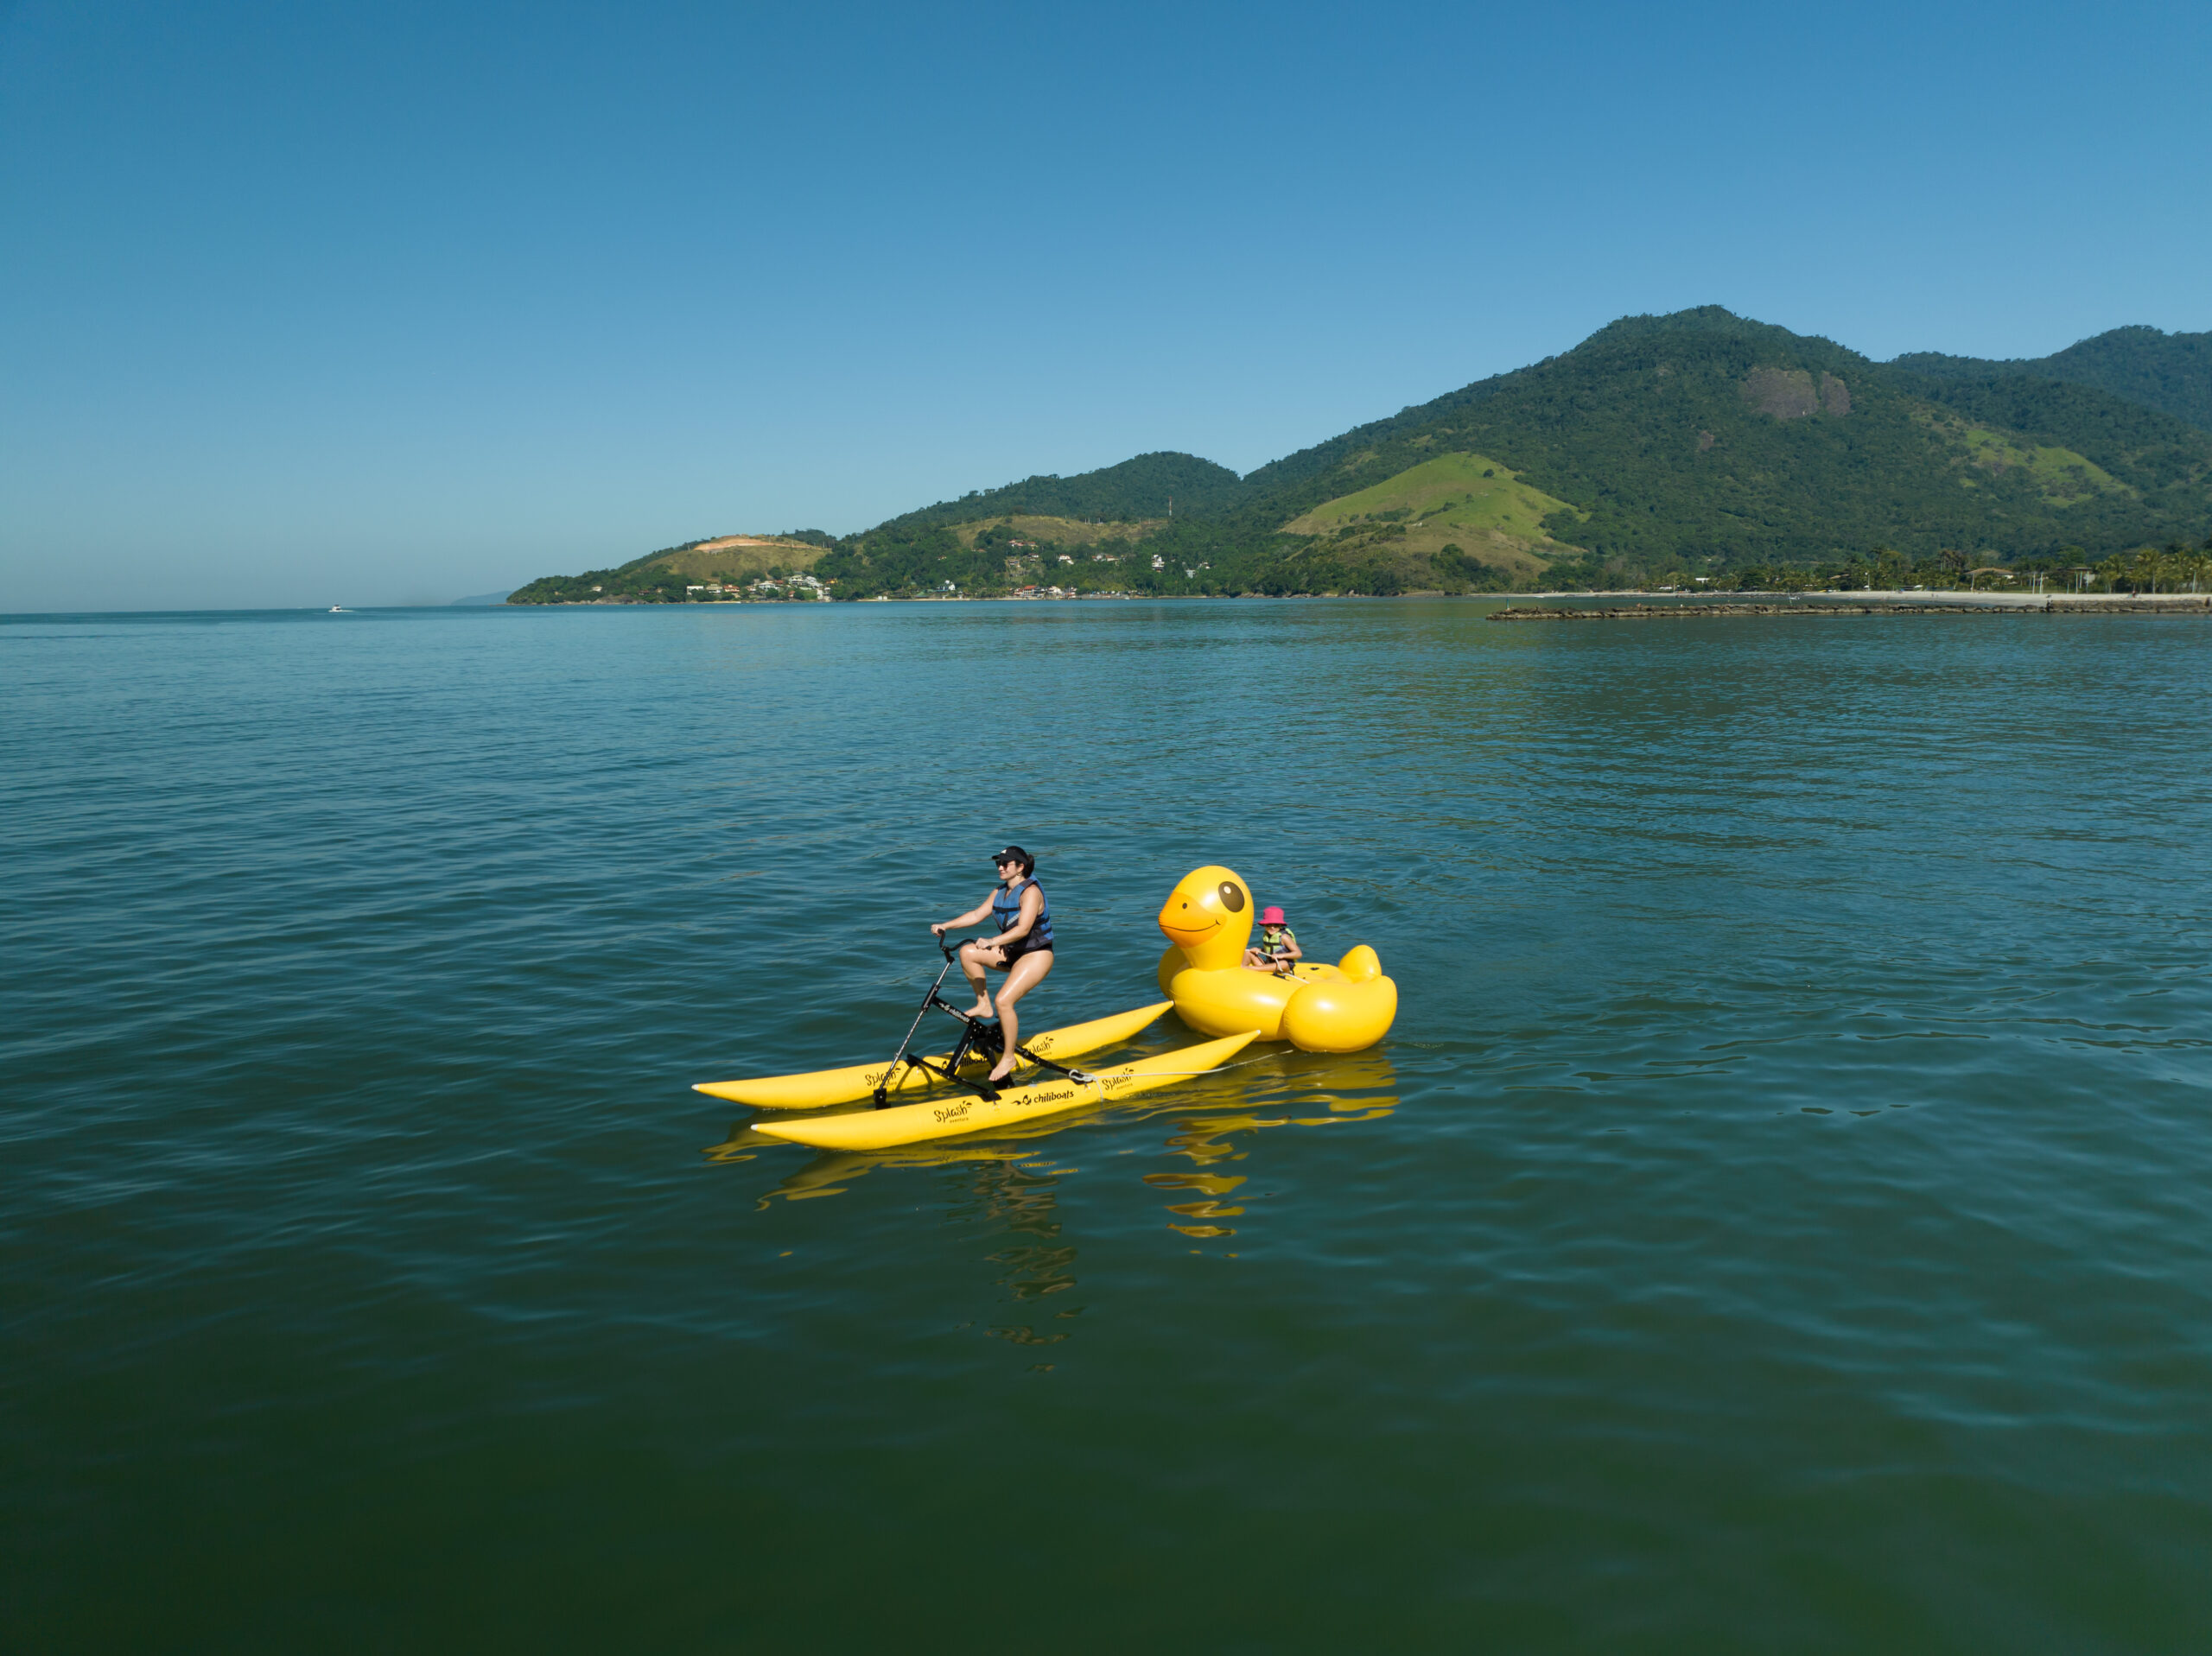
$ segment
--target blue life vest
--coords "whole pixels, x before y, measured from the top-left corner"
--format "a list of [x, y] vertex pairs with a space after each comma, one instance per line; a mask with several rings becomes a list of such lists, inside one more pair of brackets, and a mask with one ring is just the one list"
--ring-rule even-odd
[[1041, 905], [1037, 923], [1016, 947], [1022, 953], [1052, 949], [1053, 942], [1049, 899], [1033, 878], [1025, 878], [995, 891], [992, 899], [993, 917], [1001, 934], [1009, 931], [1020, 921], [1021, 890], [1025, 885], [1036, 885]]

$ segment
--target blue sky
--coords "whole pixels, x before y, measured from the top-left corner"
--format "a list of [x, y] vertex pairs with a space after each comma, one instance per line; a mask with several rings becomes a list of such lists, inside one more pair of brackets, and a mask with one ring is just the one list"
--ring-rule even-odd
[[2212, 328], [2212, 8], [2196, 6], [1013, 6], [69, 3], [16, 0], [0, 22], [0, 610], [437, 602], [728, 530], [858, 529], [912, 506], [1039, 472], [1075, 473], [1156, 448], [1187, 449], [1243, 470], [1464, 383], [1566, 349], [1617, 315], [1711, 302], [1884, 357], [1910, 349], [2037, 356], [2120, 323]]

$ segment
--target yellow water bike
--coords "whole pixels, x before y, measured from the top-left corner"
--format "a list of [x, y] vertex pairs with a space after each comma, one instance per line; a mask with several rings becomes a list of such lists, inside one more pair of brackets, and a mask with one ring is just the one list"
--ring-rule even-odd
[[[1016, 1063], [1051, 1072], [1050, 1078], [993, 1086], [987, 1075], [1006, 1048], [997, 1024], [975, 1018], [943, 999], [940, 987], [957, 961], [957, 944], [938, 938], [944, 964], [925, 993], [899, 1051], [887, 1064], [865, 1064], [789, 1075], [695, 1084], [695, 1091], [763, 1108], [804, 1111], [868, 1100], [870, 1109], [812, 1120], [753, 1123], [753, 1131], [772, 1138], [832, 1149], [879, 1149], [990, 1129], [1128, 1096], [1217, 1068], [1257, 1037], [1256, 1029], [1096, 1071], [1080, 1070], [1061, 1062], [1133, 1037], [1171, 1008], [1168, 1000], [1040, 1034], [1014, 1047]], [[963, 1029], [950, 1052], [927, 1057], [913, 1052], [916, 1037], [932, 1009], [955, 1018]], [[944, 1085], [958, 1089], [959, 1095], [894, 1106], [893, 1094]]]

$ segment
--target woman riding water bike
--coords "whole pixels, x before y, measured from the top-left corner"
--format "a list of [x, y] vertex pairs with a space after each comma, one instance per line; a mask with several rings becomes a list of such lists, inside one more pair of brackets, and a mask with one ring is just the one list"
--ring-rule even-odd
[[1033, 877], [1035, 860], [1019, 846], [1008, 846], [993, 856], [1001, 884], [983, 904], [959, 917], [931, 925], [931, 931], [941, 938], [948, 930], [979, 923], [988, 915], [996, 923], [999, 935], [995, 940], [971, 941], [960, 948], [959, 962], [978, 999], [967, 1016], [979, 1020], [993, 1015], [993, 1001], [984, 974], [986, 968], [1004, 971], [1007, 975], [995, 999], [1003, 1049], [988, 1079], [994, 1087], [1011, 1077], [1020, 1035], [1015, 1003], [1049, 973], [1055, 961], [1049, 903]]

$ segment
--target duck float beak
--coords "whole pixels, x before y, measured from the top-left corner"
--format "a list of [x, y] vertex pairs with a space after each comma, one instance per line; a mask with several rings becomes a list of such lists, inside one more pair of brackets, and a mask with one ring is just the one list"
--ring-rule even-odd
[[1184, 947], [1193, 947], [1202, 942], [1220, 929], [1219, 918], [1192, 912], [1186, 904], [1172, 904], [1168, 909], [1164, 909], [1159, 921], [1161, 930], [1172, 941]]

